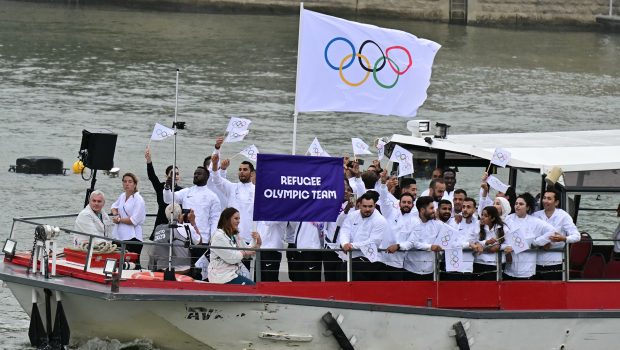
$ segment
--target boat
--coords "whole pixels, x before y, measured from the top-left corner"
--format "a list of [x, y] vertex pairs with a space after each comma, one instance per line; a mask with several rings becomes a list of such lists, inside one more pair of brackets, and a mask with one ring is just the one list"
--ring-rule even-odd
[[[255, 286], [225, 285], [202, 282], [132, 278], [135, 273], [117, 262], [126, 260], [125, 243], [119, 242], [121, 253], [109, 257], [94, 253], [91, 247], [79, 258], [56, 254], [58, 235], [77, 233], [62, 226], [57, 230], [52, 226], [59, 216], [13, 218], [13, 226], [4, 248], [4, 258], [0, 265], [0, 276], [31, 319], [30, 340], [37, 346], [78, 342], [95, 337], [107, 337], [127, 341], [140, 337], [151, 339], [156, 347], [163, 349], [375, 349], [391, 348], [458, 349], [586, 348], [607, 349], [616, 348], [620, 325], [620, 299], [615, 296], [620, 284], [618, 278], [592, 279], [582, 274], [585, 263], [574, 261], [581, 248], [610, 250], [611, 245], [592, 246], [592, 239], [565, 248], [563, 281], [501, 281], [501, 264], [495, 281], [441, 281], [437, 272], [433, 281], [351, 281], [350, 263], [347, 282], [258, 282]], [[433, 166], [487, 167], [497, 147], [511, 152], [508, 168], [510, 185], [515, 186], [521, 170], [540, 175], [541, 189], [550, 170], [560, 168], [564, 174], [558, 182], [565, 199], [572, 195], [574, 219], [582, 209], [579, 196], [586, 194], [620, 193], [620, 130], [448, 135], [445, 124], [436, 136], [418, 120], [408, 123], [411, 135], [392, 135], [385, 146], [386, 156], [397, 145], [413, 152], [415, 159], [431, 162]], [[34, 236], [14, 234], [16, 225], [28, 225]]]

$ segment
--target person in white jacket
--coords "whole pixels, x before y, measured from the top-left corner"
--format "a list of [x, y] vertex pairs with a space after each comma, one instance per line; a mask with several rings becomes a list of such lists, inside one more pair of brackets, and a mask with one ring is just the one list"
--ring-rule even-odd
[[[116, 224], [113, 230], [113, 237], [118, 240], [133, 242], [143, 242], [143, 227], [146, 217], [146, 213], [145, 202], [138, 191], [138, 179], [133, 173], [125, 173], [122, 178], [123, 189], [124, 191], [111, 206], [111, 211], [114, 216], [113, 222]], [[126, 247], [128, 251], [140, 254], [142, 248], [142, 244], [127, 244]]]
[[564, 210], [557, 208], [560, 203], [560, 196], [557, 191], [549, 189], [543, 195], [542, 201], [544, 209], [538, 211], [533, 214], [534, 217], [538, 218], [554, 227], [556, 234], [548, 237], [549, 242], [541, 249], [537, 252], [537, 279], [546, 280], [561, 280], [563, 267], [563, 252], [559, 251], [547, 251], [547, 249], [563, 249], [566, 243], [575, 243], [581, 240], [581, 236], [570, 215]]
[[[246, 248], [250, 247], [239, 235], [240, 214], [238, 210], [234, 208], [227, 208], [222, 211], [218, 222], [217, 229], [211, 238], [210, 261], [208, 268], [208, 278], [210, 283], [253, 285], [254, 283], [250, 278], [249, 274], [242, 263], [242, 259], [252, 257], [256, 252], [247, 250], [223, 249], [224, 248]], [[261, 247], [261, 236], [256, 232], [251, 233], [254, 243], [251, 247], [257, 249]]]
[[[346, 218], [340, 231], [341, 243], [342, 249], [346, 252], [356, 249], [366, 249], [374, 247], [374, 252], [380, 244], [387, 230], [387, 223], [385, 219], [376, 209], [375, 197], [369, 193], [365, 193], [360, 199], [360, 210], [349, 213]], [[369, 256], [373, 253], [366, 250], [358, 251], [352, 251], [353, 269], [353, 280], [361, 281], [378, 280], [377, 265], [382, 264], [371, 262]]]
[[[506, 220], [507, 225], [513, 232], [520, 229], [522, 241], [530, 247], [542, 247], [549, 242], [549, 237], [555, 234], [555, 230], [552, 226], [541, 220], [531, 215], [534, 209], [535, 201], [534, 197], [530, 194], [526, 192], [518, 196], [515, 202], [515, 213], [508, 216]], [[531, 279], [536, 273], [536, 262], [537, 254], [536, 250], [529, 249], [518, 254], [513, 253], [508, 256], [513, 250], [513, 246], [517, 244], [515, 237], [513, 240], [507, 238], [506, 245], [507, 263], [503, 278], [507, 280], [516, 279]]]
[[[89, 203], [78, 215], [75, 222], [74, 230], [85, 233], [105, 237], [111, 237], [112, 229], [112, 221], [103, 210], [105, 203], [105, 197], [103, 191], [95, 190], [89, 195]], [[89, 237], [81, 235], [75, 234], [73, 236], [73, 241], [75, 246], [80, 247], [85, 242], [89, 242]], [[102, 240], [93, 239], [93, 244], [96, 244]]]

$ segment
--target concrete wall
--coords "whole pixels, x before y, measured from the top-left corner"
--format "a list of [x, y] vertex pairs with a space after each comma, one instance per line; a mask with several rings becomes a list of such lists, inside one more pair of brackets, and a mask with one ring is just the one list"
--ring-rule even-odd
[[[519, 25], [542, 24], [595, 25], [595, 15], [608, 14], [609, 10], [609, 0], [468, 0], [468, 24], [514, 24]], [[620, 0], [614, 0], [614, 14], [618, 14], [620, 9]]]
[[[608, 14], [609, 0], [468, 0], [468, 24], [513, 25], [563, 25], [596, 26], [595, 15]], [[329, 14], [349, 16], [353, 15], [376, 16], [448, 22], [450, 0], [312, 0], [304, 2], [306, 8], [324, 12]], [[78, 0], [83, 3], [94, 2], [114, 3], [118, 5], [184, 11], [210, 11], [280, 13], [294, 13], [298, 11], [300, 1], [294, 0]], [[620, 0], [614, 0], [614, 15], [620, 15]]]

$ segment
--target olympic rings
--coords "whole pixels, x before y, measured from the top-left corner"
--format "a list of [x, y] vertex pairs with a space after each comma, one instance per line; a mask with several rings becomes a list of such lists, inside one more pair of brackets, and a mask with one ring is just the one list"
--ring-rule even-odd
[[[341, 62], [340, 65], [339, 69], [339, 73], [340, 77], [344, 83], [350, 86], [355, 87], [362, 85], [368, 78], [370, 76], [370, 72], [366, 72], [365, 76], [360, 82], [356, 83], [352, 83], [350, 82], [344, 77], [343, 72], [344, 67], [343, 66], [344, 62], [348, 59], [353, 57], [350, 53], [349, 55], [345, 56]], [[355, 55], [361, 59], [363, 58], [365, 62], [369, 65], [370, 65], [370, 63], [368, 59], [364, 56], [360, 54]]]
[[[339, 71], [339, 75], [342, 81], [349, 86], [354, 87], [358, 87], [365, 83], [371, 73], [376, 84], [385, 89], [390, 89], [396, 86], [400, 76], [405, 74], [413, 65], [413, 59], [409, 50], [403, 46], [397, 45], [388, 47], [385, 51], [373, 40], [365, 40], [361, 45], [357, 54], [354, 45], [349, 39], [342, 37], [335, 37], [328, 42], [324, 50], [324, 58], [327, 65], [331, 68]], [[328, 52], [332, 44], [338, 41], [342, 41], [347, 44], [351, 49], [351, 53], [346, 55], [341, 61], [338, 66], [333, 65], [328, 56]], [[360, 67], [367, 73], [358, 83], [351, 82], [344, 77], [343, 71], [350, 67], [355, 61], [356, 56]], [[382, 55], [377, 60], [372, 68], [367, 56], [362, 54], [363, 49], [368, 44], [374, 44]], [[396, 78], [392, 84], [385, 84], [378, 79], [377, 75], [385, 66], [387, 62], [392, 71], [396, 74]], [[408, 62], [406, 67], [402, 70], [390, 56], [390, 51], [397, 50], [404, 52], [407, 57]]]
[[450, 235], [446, 235], [441, 238], [441, 245], [444, 246], [448, 246], [451, 239], [451, 237]]
[[346, 69], [350, 67], [353, 63], [354, 61], [354, 57], [352, 57], [356, 54], [354, 46], [352, 42], [345, 38], [341, 37], [337, 37], [333, 39], [326, 45], [324, 52], [324, 57], [326, 62], [331, 68], [335, 70], [339, 70], [339, 67], [337, 67], [331, 64], [327, 55], [329, 47], [335, 42], [340, 40], [345, 42], [348, 43], [351, 48], [352, 54], [350, 55], [351, 59], [351, 60], [346, 66], [342, 67], [342, 69]]
[[170, 136], [172, 136], [172, 134], [167, 131], [159, 129], [157, 129], [156, 132], [157, 136], [161, 137], [166, 138]]
[[407, 154], [403, 153], [399, 152], [401, 151], [396, 151], [395, 154], [397, 159], [404, 160], [408, 159], [407, 158]]
[[[385, 55], [379, 45], [375, 42], [371, 40], [365, 40], [360, 47], [358, 54], [362, 54], [363, 49], [366, 44], [371, 43], [375, 45], [379, 50], [381, 53], [381, 55], [384, 59]], [[385, 65], [385, 59], [381, 67], [377, 68], [376, 67], [376, 66], [372, 69], [363, 65], [362, 60], [361, 58], [358, 58], [360, 66], [366, 71], [375, 73], [373, 72], [379, 71], [383, 69]]]
[[247, 121], [237, 120], [232, 123], [233, 127], [237, 128], [241, 128], [247, 126]]

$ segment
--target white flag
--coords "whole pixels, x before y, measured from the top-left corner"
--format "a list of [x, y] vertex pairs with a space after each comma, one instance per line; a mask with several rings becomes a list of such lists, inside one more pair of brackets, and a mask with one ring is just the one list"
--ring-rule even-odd
[[300, 112], [323, 111], [360, 112], [408, 117], [415, 116], [419, 107], [424, 103], [429, 85], [434, 57], [441, 46], [435, 42], [419, 38], [409, 33], [346, 20], [303, 9], [300, 22], [300, 49], [298, 55], [298, 78], [296, 82], [296, 110]]
[[384, 158], [384, 146], [387, 144], [382, 139], [378, 139], [376, 147], [378, 152], [377, 154], [379, 162], [380, 161]]
[[363, 255], [371, 262], [376, 262], [380, 260], [380, 258], [377, 245], [373, 243], [369, 243], [367, 244], [362, 246], [358, 246]]
[[502, 148], [496, 148], [494, 152], [493, 156], [491, 160], [491, 163], [497, 165], [501, 167], [506, 167], [507, 163], [510, 161], [511, 157], [511, 153], [508, 151]]
[[505, 184], [500, 180], [494, 176], [492, 175], [491, 175], [487, 177], [486, 181], [489, 185], [489, 186], [498, 191], [501, 192], [505, 193], [510, 186]]
[[455, 248], [453, 249], [446, 249], [445, 251], [446, 271], [449, 272], [455, 271], [460, 272], [465, 272], [464, 269], [465, 265], [463, 261], [463, 250], [459, 248]]
[[259, 152], [259, 151], [255, 145], [250, 145], [244, 149], [238, 154], [240, 154], [246, 157], [251, 160], [255, 161], [257, 160], [257, 156]]
[[365, 142], [358, 138], [351, 138], [352, 142], [353, 154], [356, 155], [372, 155], [372, 152], [370, 152], [369, 147]]
[[513, 252], [515, 255], [520, 253], [530, 248], [530, 240], [524, 238], [521, 228], [519, 228], [512, 230], [508, 231], [506, 235], [506, 244], [512, 247]]
[[458, 236], [458, 231], [450, 226], [441, 222], [439, 225], [439, 231], [437, 235], [433, 244], [439, 246], [443, 249], [452, 249], [458, 247], [459, 244], [457, 234]]
[[224, 142], [231, 143], [242, 141], [244, 138], [249, 132], [249, 130], [238, 130], [234, 129], [236, 130], [229, 131], [226, 136]]
[[400, 164], [399, 162], [398, 173], [398, 177], [402, 177], [414, 173], [414, 167], [412, 162], [401, 162]]
[[164, 126], [158, 123], [155, 124], [155, 125], [152, 133], [151, 140], [158, 141], [163, 140], [174, 135], [174, 130]]
[[310, 156], [319, 156], [330, 157], [330, 156], [321, 146], [317, 138], [315, 137], [309, 148], [307, 152]]
[[226, 130], [228, 132], [235, 130], [239, 131], [248, 130], [251, 123], [251, 120], [237, 117], [231, 117]]
[[411, 152], [398, 145], [395, 145], [390, 158], [390, 161], [398, 163], [413, 163], [413, 156]]

